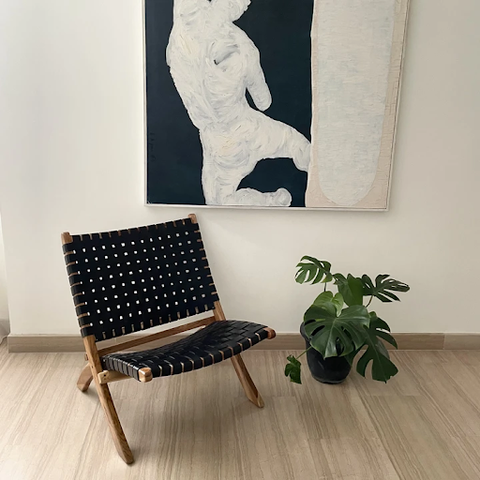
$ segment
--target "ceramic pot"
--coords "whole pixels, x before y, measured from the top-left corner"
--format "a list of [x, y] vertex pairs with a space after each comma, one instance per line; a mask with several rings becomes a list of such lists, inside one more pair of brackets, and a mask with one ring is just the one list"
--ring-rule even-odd
[[[306, 354], [309, 369], [313, 378], [321, 383], [332, 384], [338, 384], [343, 382], [347, 377], [352, 367], [344, 357], [332, 357], [324, 359], [320, 352], [319, 352], [312, 347]], [[310, 348], [310, 343], [303, 324], [303, 322], [300, 329], [300, 332], [306, 343], [306, 348]]]

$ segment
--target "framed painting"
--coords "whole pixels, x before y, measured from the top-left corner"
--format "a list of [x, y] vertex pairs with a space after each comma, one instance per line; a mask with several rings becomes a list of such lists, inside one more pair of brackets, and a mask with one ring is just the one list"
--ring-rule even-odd
[[358, 0], [354, 1], [318, 0], [144, 0], [145, 72], [146, 204], [381, 210], [387, 209], [393, 157], [397, 111], [409, 0]]

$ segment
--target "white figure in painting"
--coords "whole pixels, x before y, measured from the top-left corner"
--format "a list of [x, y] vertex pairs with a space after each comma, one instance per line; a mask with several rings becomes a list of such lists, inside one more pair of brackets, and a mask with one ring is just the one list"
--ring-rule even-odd
[[[248, 8], [251, 0], [174, 0], [174, 22], [167, 49], [167, 60], [173, 80], [193, 124], [199, 129], [203, 152], [202, 184], [206, 203], [212, 205], [228, 205], [289, 206], [292, 198], [288, 190], [281, 188], [274, 192], [262, 192], [249, 188], [238, 189], [239, 184], [255, 167], [260, 160], [268, 158], [292, 158], [297, 168], [307, 172], [310, 161], [310, 142], [294, 128], [271, 118], [262, 113], [271, 106], [272, 98], [260, 62], [260, 54], [255, 45], [245, 32], [233, 24]], [[251, 108], [246, 99], [247, 89], [260, 112]]]

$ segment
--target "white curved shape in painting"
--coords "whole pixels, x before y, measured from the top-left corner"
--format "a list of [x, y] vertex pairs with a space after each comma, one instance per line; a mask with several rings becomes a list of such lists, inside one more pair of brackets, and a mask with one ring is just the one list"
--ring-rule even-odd
[[[206, 203], [210, 205], [290, 206], [292, 197], [288, 190], [281, 188], [274, 192], [265, 193], [249, 188], [237, 189], [240, 183], [261, 159], [283, 157], [292, 158], [297, 168], [307, 172], [310, 161], [310, 142], [293, 127], [272, 119], [263, 113], [273, 102], [261, 67], [259, 51], [247, 34], [233, 23], [247, 10], [251, 0], [174, 0], [174, 22], [167, 49], [167, 60], [174, 83], [192, 122], [199, 129], [203, 152], [202, 184]], [[258, 110], [251, 108], [246, 98], [247, 89]]]
[[339, 206], [354, 206], [368, 194], [376, 177], [385, 113], [396, 0], [358, 0], [348, 3], [348, 8], [340, 8], [338, 0], [324, 0], [316, 5], [318, 21], [314, 48], [318, 52], [313, 65], [316, 75], [315, 94], [316, 124], [312, 131], [314, 148], [318, 155], [316, 159], [321, 190], [325, 196]]

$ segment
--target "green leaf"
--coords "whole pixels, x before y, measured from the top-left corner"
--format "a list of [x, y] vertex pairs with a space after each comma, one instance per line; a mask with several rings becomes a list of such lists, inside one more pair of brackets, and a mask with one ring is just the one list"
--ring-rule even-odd
[[369, 314], [371, 320], [370, 325], [383, 330], [388, 330], [386, 331], [390, 332], [390, 328], [388, 324], [383, 320], [378, 317], [375, 311], [370, 311]]
[[339, 292], [333, 297], [332, 302], [335, 306], [337, 315], [340, 315], [344, 305], [344, 300], [342, 294]]
[[341, 293], [346, 304], [350, 306], [357, 305], [362, 305], [363, 301], [364, 289], [362, 279], [348, 274], [347, 278], [341, 274], [334, 274], [335, 282], [338, 288], [339, 293]]
[[308, 256], [304, 256], [297, 265], [298, 270], [297, 271], [295, 277], [296, 282], [302, 284], [302, 283], [311, 282], [314, 284], [321, 282], [326, 283], [332, 281], [332, 274], [330, 273], [331, 265], [328, 261], [321, 261], [313, 257]]
[[334, 296], [332, 292], [326, 291], [318, 295], [314, 301], [312, 305], [320, 307], [328, 305], [330, 306], [325, 308], [330, 308], [332, 303], [335, 307], [337, 312], [337, 316], [340, 313], [344, 305], [343, 297], [339, 292]]
[[296, 282], [301, 284], [305, 282], [306, 278], [309, 273], [309, 271], [308, 269], [304, 269], [302, 270], [297, 272], [297, 274], [295, 278]]
[[377, 330], [376, 333], [377, 337], [379, 337], [383, 339], [387, 342], [393, 346], [398, 349], [398, 345], [394, 337], [386, 332], [380, 331], [382, 330]]
[[305, 313], [304, 317], [304, 321], [321, 319], [328, 318], [333, 318], [337, 316], [337, 310], [338, 298], [336, 302], [333, 301], [334, 297], [332, 292], [328, 291], [323, 292], [316, 298], [311, 307], [309, 307]]
[[317, 296], [312, 305], [321, 306], [325, 304], [329, 304], [332, 303], [334, 297], [333, 292], [329, 291], [324, 291], [326, 292], [322, 292]]
[[357, 363], [357, 372], [361, 375], [365, 377], [366, 369], [370, 361], [372, 361], [372, 377], [374, 380], [386, 382], [392, 377], [398, 373], [398, 369], [391, 361], [387, 350], [382, 342], [378, 337], [379, 332], [375, 326], [376, 320], [380, 320], [379, 324], [384, 321], [375, 316], [377, 318], [372, 320], [369, 328], [365, 328], [367, 335], [365, 343], [368, 347]]
[[289, 355], [287, 359], [289, 363], [285, 366], [285, 376], [289, 377], [291, 382], [301, 384], [301, 362], [294, 357], [295, 356]]
[[399, 297], [391, 292], [408, 292], [411, 288], [406, 284], [391, 278], [388, 274], [377, 275], [375, 282], [375, 286], [369, 275], [363, 275], [361, 280], [363, 284], [363, 295], [368, 296], [370, 295], [375, 297], [384, 302], [400, 301]]
[[304, 315], [304, 321], [305, 323], [312, 320], [316, 321], [321, 320], [332, 319], [336, 317], [336, 308], [332, 301], [331, 303], [323, 306], [313, 305], [308, 308]]
[[346, 360], [348, 361], [351, 366], [352, 366], [355, 358], [362, 348], [362, 347], [359, 348], [353, 351], [347, 355], [345, 355]]
[[355, 305], [344, 309], [337, 313], [337, 306], [332, 301], [321, 306], [312, 306], [307, 312], [305, 316], [305, 329], [307, 334], [310, 338], [310, 344], [326, 358], [336, 356], [347, 356], [364, 345], [367, 336], [365, 327], [368, 327], [370, 323], [370, 317], [367, 310], [364, 306]]
[[382, 338], [396, 348], [398, 348], [397, 343], [393, 336], [386, 332], [390, 332], [390, 328], [386, 322], [378, 317], [375, 312], [370, 312], [370, 316], [371, 320], [369, 329], [378, 337]]

